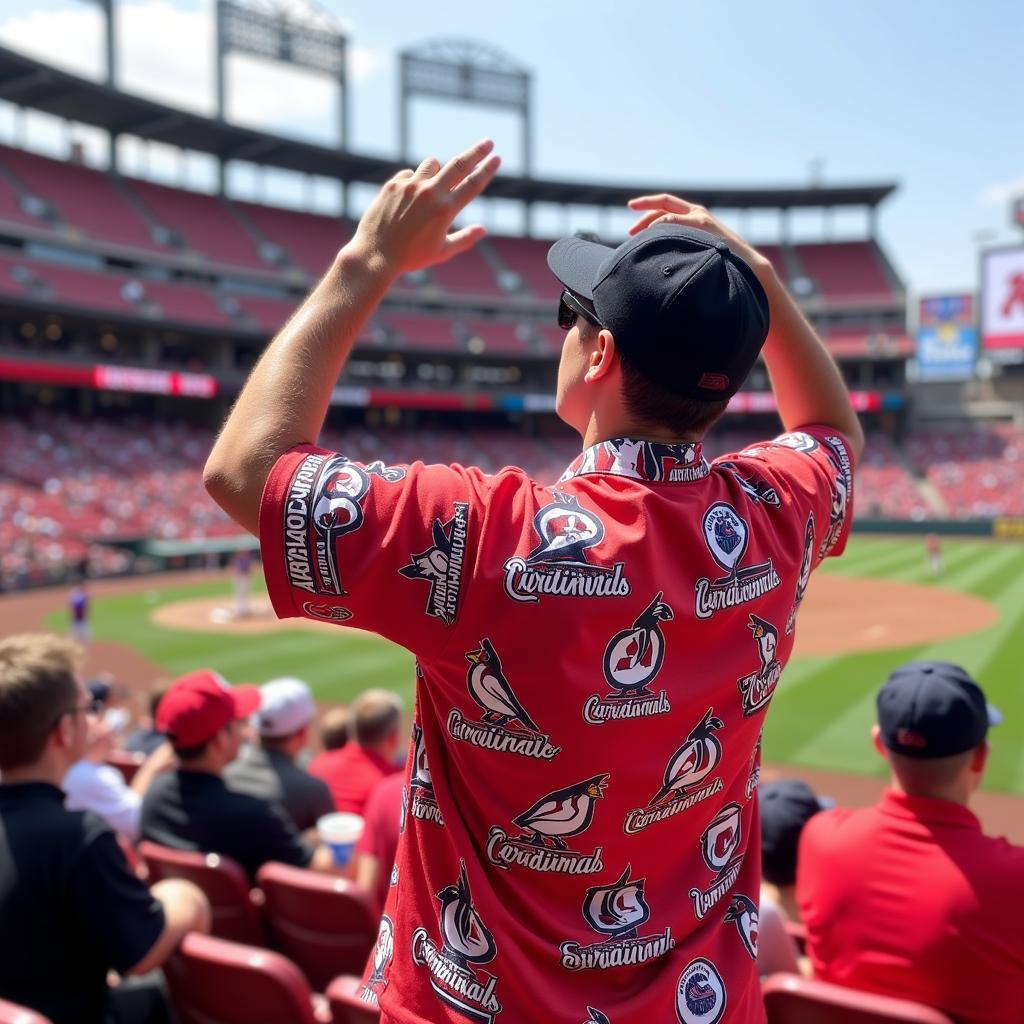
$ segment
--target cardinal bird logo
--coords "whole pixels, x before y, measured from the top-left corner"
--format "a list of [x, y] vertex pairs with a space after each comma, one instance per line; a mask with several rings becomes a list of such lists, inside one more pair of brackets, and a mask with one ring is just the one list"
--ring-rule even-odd
[[722, 872], [729, 864], [740, 843], [742, 837], [741, 822], [741, 806], [736, 803], [729, 803], [722, 807], [702, 834], [701, 841], [702, 856], [707, 866], [715, 872]]
[[413, 748], [412, 766], [410, 780], [410, 788], [423, 790], [432, 795], [433, 791], [433, 784], [430, 772], [425, 745], [423, 739], [423, 731], [421, 726], [413, 724]]
[[593, 820], [596, 799], [602, 798], [609, 774], [600, 774], [584, 781], [548, 794], [512, 821], [530, 834], [523, 835], [518, 838], [542, 847], [549, 841], [556, 849], [567, 849], [566, 838], [580, 834], [590, 827]]
[[588, 1005], [587, 1009], [588, 1019], [582, 1024], [611, 1024], [610, 1020], [606, 1014]]
[[394, 934], [393, 921], [385, 914], [380, 921], [377, 939], [373, 953], [373, 961], [372, 974], [368, 980], [370, 984], [379, 984], [384, 982], [384, 972], [392, 960], [394, 949]]
[[502, 726], [517, 722], [530, 732], [539, 733], [539, 729], [517, 699], [502, 671], [501, 662], [490, 639], [482, 639], [478, 649], [465, 655], [471, 666], [468, 673], [467, 682], [470, 694], [476, 703], [484, 709], [483, 721]]
[[684, 970], [679, 979], [676, 992], [676, 1015], [681, 1024], [718, 1024], [724, 1014], [727, 1001], [725, 987], [720, 974], [714, 964], [705, 958], [699, 957], [691, 961]]
[[538, 563], [563, 562], [588, 565], [584, 550], [600, 543], [604, 536], [604, 525], [597, 516], [581, 507], [576, 497], [552, 491], [554, 501], [537, 512], [532, 523], [540, 541], [536, 548], [527, 556], [526, 563], [531, 566]]
[[610, 886], [596, 886], [588, 889], [583, 904], [583, 916], [594, 930], [607, 936], [610, 941], [637, 937], [637, 929], [650, 918], [650, 910], [644, 895], [645, 879], [630, 880], [631, 867], [627, 866], [620, 878]]
[[483, 964], [492, 960], [497, 952], [493, 937], [483, 923], [473, 905], [464, 860], [462, 860], [459, 877], [456, 883], [445, 887], [436, 895], [441, 905], [440, 924], [443, 940], [443, 954], [463, 968], [467, 968], [470, 963]]
[[702, 525], [706, 543], [711, 554], [720, 567], [726, 571], [730, 577], [735, 576], [740, 561], [746, 549], [748, 538], [747, 524], [730, 504], [723, 502], [716, 502], [708, 508], [703, 518]]
[[759, 914], [758, 908], [750, 898], [741, 894], [734, 894], [727, 910], [724, 921], [735, 923], [744, 946], [752, 959], [756, 959], [757, 953]]
[[665, 640], [658, 623], [673, 620], [673, 609], [663, 601], [663, 592], [659, 592], [645, 610], [639, 615], [630, 628], [616, 633], [609, 642], [604, 655], [604, 675], [612, 691], [611, 698], [652, 696], [649, 684], [657, 675], [663, 664], [665, 652]]
[[709, 708], [701, 720], [691, 731], [683, 744], [675, 753], [666, 766], [662, 787], [649, 803], [653, 806], [670, 797], [678, 799], [701, 784], [716, 768], [722, 756], [722, 747], [714, 732], [723, 727], [723, 721], [714, 715], [713, 708]]

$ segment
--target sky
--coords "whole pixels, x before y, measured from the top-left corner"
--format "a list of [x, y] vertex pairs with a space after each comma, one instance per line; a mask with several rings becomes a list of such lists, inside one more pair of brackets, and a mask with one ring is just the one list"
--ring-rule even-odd
[[[805, 185], [816, 174], [822, 184], [894, 182], [899, 190], [879, 211], [879, 238], [913, 292], [932, 294], [976, 289], [979, 248], [1024, 240], [1010, 222], [1009, 199], [1024, 192], [1024, 74], [1021, 70], [1024, 6], [1017, 0], [912, 3], [908, 0], [777, 0], [769, 5], [748, 0], [524, 0], [502, 4], [472, 0], [321, 0], [317, 7], [350, 37], [350, 148], [394, 158], [398, 152], [397, 53], [432, 40], [459, 37], [492, 46], [533, 74], [534, 175], [580, 181], [639, 182], [665, 187], [690, 184]], [[118, 86], [207, 114], [214, 107], [213, 0], [117, 0]], [[229, 118], [332, 145], [338, 140], [337, 91], [328, 80], [235, 56], [228, 69]], [[93, 78], [105, 74], [100, 8], [87, 0], [0, 0], [0, 42]], [[446, 156], [484, 135], [494, 137], [510, 171], [523, 168], [519, 121], [512, 113], [421, 99], [413, 102], [412, 156]], [[105, 142], [98, 132], [65, 130], [40, 114], [16, 118], [12, 108], [0, 106], [0, 137], [63, 156], [70, 136], [83, 142], [91, 161], [105, 160]], [[241, 168], [230, 179], [238, 193], [327, 209], [336, 197], [330, 184], [301, 185], [292, 175]], [[127, 170], [209, 188], [210, 162], [155, 147], [127, 147], [121, 154]], [[582, 228], [613, 235], [629, 222], [628, 216], [575, 208], [543, 214], [540, 228], [555, 234]], [[864, 218], [838, 212], [829, 226], [818, 212], [793, 218], [796, 237], [863, 237]], [[730, 223], [765, 243], [778, 237], [778, 217], [766, 212], [740, 217], [726, 210]], [[513, 204], [484, 204], [474, 213], [498, 231], [519, 229], [519, 211]]]

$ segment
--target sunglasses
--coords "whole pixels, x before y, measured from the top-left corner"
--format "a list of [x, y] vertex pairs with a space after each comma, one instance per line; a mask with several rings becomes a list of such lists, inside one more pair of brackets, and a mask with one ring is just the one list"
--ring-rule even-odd
[[603, 328], [593, 309], [587, 307], [584, 300], [577, 297], [568, 290], [564, 290], [561, 295], [558, 310], [558, 327], [566, 332], [572, 329], [580, 316], [596, 327]]

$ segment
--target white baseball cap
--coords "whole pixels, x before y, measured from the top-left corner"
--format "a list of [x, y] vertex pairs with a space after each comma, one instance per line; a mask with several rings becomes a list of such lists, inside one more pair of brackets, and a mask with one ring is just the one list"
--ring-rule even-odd
[[289, 736], [308, 724], [316, 715], [316, 708], [309, 686], [299, 678], [283, 677], [271, 681], [260, 687], [261, 699], [257, 720], [260, 735], [269, 738], [280, 738]]

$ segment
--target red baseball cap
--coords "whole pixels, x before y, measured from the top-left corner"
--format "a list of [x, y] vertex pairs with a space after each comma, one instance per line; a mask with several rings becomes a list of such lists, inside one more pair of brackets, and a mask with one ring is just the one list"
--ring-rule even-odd
[[156, 728], [168, 736], [176, 748], [188, 748], [198, 746], [210, 740], [232, 720], [248, 717], [260, 707], [260, 689], [253, 685], [242, 685], [231, 687], [220, 674], [211, 669], [200, 669], [179, 678], [172, 684], [160, 702], [156, 717]]

